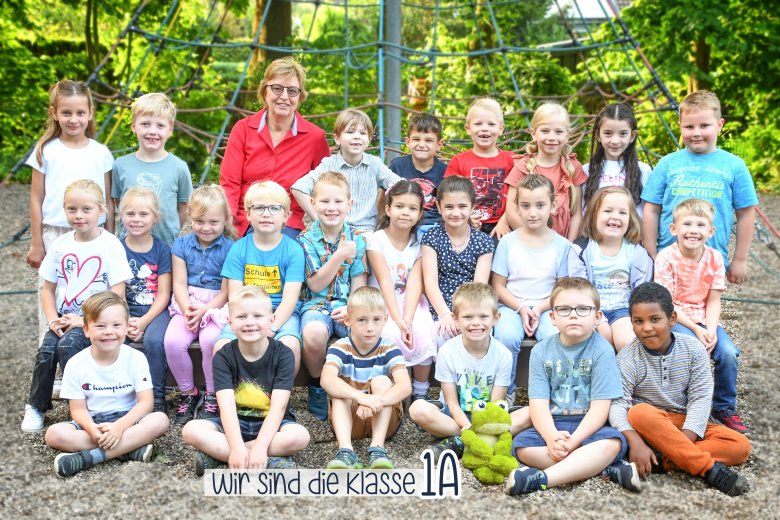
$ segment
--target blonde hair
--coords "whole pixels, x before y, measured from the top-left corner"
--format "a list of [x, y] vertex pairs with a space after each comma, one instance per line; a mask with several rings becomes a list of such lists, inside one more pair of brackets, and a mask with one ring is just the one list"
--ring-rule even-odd
[[78, 190], [93, 196], [97, 205], [105, 209], [105, 200], [103, 192], [99, 185], [94, 181], [87, 179], [81, 179], [71, 183], [65, 188], [63, 196], [63, 203], [70, 193]]
[[149, 189], [141, 186], [137, 186], [127, 190], [121, 199], [119, 207], [119, 214], [122, 215], [127, 208], [135, 203], [140, 202], [145, 203], [153, 215], [157, 222], [160, 218], [161, 214], [158, 199], [155, 193]]
[[358, 309], [366, 309], [386, 312], [387, 308], [384, 299], [380, 290], [376, 288], [368, 286], [363, 286], [350, 293], [347, 302], [347, 309], [348, 313]]
[[673, 222], [677, 223], [680, 218], [687, 215], [691, 215], [707, 219], [710, 225], [712, 225], [714, 221], [714, 216], [715, 212], [713, 204], [706, 200], [702, 199], [691, 198], [680, 202], [673, 210]]
[[[255, 299], [260, 300], [261, 304], [265, 306], [272, 311], [272, 302], [270, 297], [262, 287], [255, 285], [244, 285], [229, 298], [229, 303], [236, 303], [242, 300], [249, 299]], [[229, 305], [229, 311], [231, 311], [235, 306]]]
[[166, 118], [173, 128], [176, 115], [176, 108], [172, 101], [163, 93], [148, 93], [137, 98], [132, 106], [132, 121], [135, 122], [138, 117], [145, 116], [158, 116]]
[[311, 193], [311, 197], [316, 197], [317, 187], [326, 184], [333, 186], [343, 187], [345, 190], [348, 198], [351, 199], [351, 189], [347, 179], [341, 172], [328, 171], [320, 175], [315, 182]]
[[373, 134], [373, 125], [369, 116], [361, 110], [351, 108], [341, 111], [338, 115], [334, 125], [334, 134], [338, 136], [345, 132], [353, 130], [362, 125], [366, 130], [370, 139]]
[[258, 88], [258, 97], [262, 104], [266, 105], [264, 97], [265, 89], [269, 84], [270, 80], [276, 77], [288, 77], [293, 76], [297, 78], [300, 86], [299, 103], [303, 103], [307, 97], [307, 93], [305, 84], [306, 80], [306, 74], [304, 68], [293, 58], [289, 56], [275, 60], [266, 68], [261, 82]]
[[721, 119], [721, 105], [719, 99], [716, 94], [708, 90], [700, 90], [689, 94], [679, 103], [679, 112], [681, 116], [688, 113], [709, 110], [713, 111], [717, 119]]
[[126, 321], [129, 321], [129, 314], [128, 305], [122, 297], [111, 291], [102, 291], [91, 296], [84, 301], [81, 308], [83, 316], [84, 325], [87, 326], [99, 320], [100, 314], [109, 307], [116, 306], [122, 307], [125, 315]]
[[487, 305], [491, 306], [493, 315], [498, 311], [498, 300], [496, 292], [490, 285], [479, 282], [466, 282], [459, 286], [452, 298], [452, 309], [453, 315], [457, 317], [461, 307], [465, 305], [478, 306], [483, 305]]
[[[568, 132], [570, 125], [570, 119], [568, 111], [560, 104], [552, 102], [544, 102], [534, 112], [531, 122], [531, 130], [534, 131], [541, 125], [553, 121], [561, 121], [565, 122]], [[572, 152], [571, 144], [565, 143], [561, 150], [561, 155], [564, 159], [565, 169], [568, 176], [572, 180], [575, 173], [575, 168], [571, 160], [570, 155]], [[527, 153], [532, 155], [527, 163], [527, 167], [530, 174], [536, 174], [535, 170], [537, 162], [536, 155], [538, 151], [538, 146], [535, 140], [531, 140], [526, 146]], [[579, 199], [580, 188], [572, 183], [570, 190], [571, 194], [569, 211], [572, 213], [580, 210], [581, 203]]]
[[501, 125], [504, 125], [503, 111], [500, 105], [495, 99], [488, 97], [479, 97], [472, 102], [468, 110], [466, 118], [468, 124], [471, 120], [473, 115], [476, 110], [480, 109], [488, 111], [494, 114], [499, 121]]
[[581, 235], [592, 239], [598, 242], [603, 238], [596, 225], [599, 212], [607, 195], [614, 194], [620, 194], [625, 196], [628, 202], [629, 220], [626, 233], [624, 238], [632, 244], [639, 244], [642, 240], [642, 235], [641, 222], [635, 206], [632, 195], [625, 187], [619, 186], [607, 186], [598, 190], [594, 195], [587, 207], [581, 230]]
[[289, 195], [283, 187], [274, 181], [260, 181], [252, 184], [247, 191], [244, 197], [244, 209], [247, 214], [250, 212], [250, 206], [258, 199], [267, 200], [284, 206], [285, 210], [289, 212], [291, 203]]
[[228, 203], [223, 189], [220, 185], [209, 184], [198, 187], [192, 192], [189, 203], [188, 213], [191, 218], [197, 218], [203, 215], [212, 208], [216, 206], [220, 206], [225, 218], [225, 225], [223, 233], [226, 237], [233, 239], [237, 239], [237, 233], [232, 221], [232, 217]]
[[84, 82], [64, 79], [54, 84], [49, 90], [49, 107], [47, 128], [36, 144], [35, 151], [37, 162], [43, 164], [43, 148], [51, 141], [59, 137], [62, 133], [62, 129], [59, 123], [51, 114], [51, 108], [56, 111], [61, 97], [70, 97], [81, 96], [86, 98], [88, 107], [91, 113], [89, 122], [85, 131], [85, 136], [92, 139], [95, 135], [95, 126], [93, 104], [92, 98], [90, 90]]
[[557, 280], [557, 281], [550, 295], [550, 303], [551, 307], [554, 307], [557, 299], [561, 292], [569, 290], [582, 292], [588, 294], [591, 298], [597, 311], [600, 309], [600, 296], [597, 289], [595, 287], [589, 280], [581, 277], [565, 277]]

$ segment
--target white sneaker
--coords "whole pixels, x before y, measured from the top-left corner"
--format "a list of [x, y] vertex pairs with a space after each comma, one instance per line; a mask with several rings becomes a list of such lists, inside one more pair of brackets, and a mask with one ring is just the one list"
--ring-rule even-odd
[[44, 428], [44, 414], [29, 404], [25, 404], [25, 414], [21, 426], [21, 430], [27, 432], [41, 432]]

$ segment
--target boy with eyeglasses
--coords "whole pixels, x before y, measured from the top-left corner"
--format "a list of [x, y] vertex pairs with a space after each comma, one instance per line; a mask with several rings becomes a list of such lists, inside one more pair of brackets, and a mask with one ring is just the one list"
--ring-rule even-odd
[[540, 341], [532, 350], [529, 365], [529, 404], [532, 427], [519, 433], [513, 440], [514, 454], [523, 465], [509, 476], [504, 491], [510, 495], [525, 494], [583, 480], [601, 474], [632, 491], [641, 491], [637, 466], [624, 460], [628, 444], [622, 434], [607, 424], [611, 401], [623, 395], [620, 375], [612, 346], [593, 330], [602, 317], [599, 293], [589, 281], [583, 278], [569, 277], [558, 280], [550, 296], [552, 309], [551, 317], [559, 332]]
[[[221, 273], [228, 281], [229, 299], [245, 285], [256, 285], [265, 290], [272, 302], [273, 316], [270, 330], [276, 340], [290, 348], [294, 356], [296, 374], [299, 368], [301, 346], [299, 300], [305, 276], [305, 262], [303, 249], [297, 241], [281, 232], [291, 213], [289, 196], [282, 186], [272, 181], [262, 181], [251, 185], [244, 197], [244, 210], [254, 231], [233, 244], [227, 256]], [[226, 344], [237, 338], [228, 323], [217, 340], [214, 349], [215, 353]]]

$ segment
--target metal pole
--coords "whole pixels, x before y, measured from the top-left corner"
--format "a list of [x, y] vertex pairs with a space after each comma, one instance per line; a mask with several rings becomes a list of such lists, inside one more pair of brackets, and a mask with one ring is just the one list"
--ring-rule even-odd
[[[384, 13], [386, 26], [385, 41], [394, 46], [383, 46], [385, 51], [385, 65], [384, 69], [386, 123], [385, 141], [393, 142], [398, 148], [398, 143], [402, 142], [401, 135], [401, 112], [400, 108], [401, 100], [401, 62], [398, 58], [401, 41], [401, 24], [402, 20], [401, 9], [401, 0], [386, 0]], [[395, 157], [397, 153], [386, 150], [384, 159], [389, 162]]]

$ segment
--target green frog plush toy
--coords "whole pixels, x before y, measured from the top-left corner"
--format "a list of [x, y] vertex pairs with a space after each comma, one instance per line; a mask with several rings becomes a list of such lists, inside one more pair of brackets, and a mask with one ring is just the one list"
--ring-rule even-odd
[[495, 402], [475, 401], [472, 407], [471, 416], [471, 427], [460, 435], [465, 448], [462, 458], [463, 466], [473, 471], [476, 478], [483, 484], [501, 484], [508, 475], [518, 467], [518, 462], [511, 453], [512, 437], [510, 431], [511, 420], [506, 401], [501, 400]]

